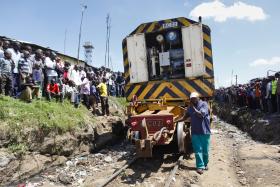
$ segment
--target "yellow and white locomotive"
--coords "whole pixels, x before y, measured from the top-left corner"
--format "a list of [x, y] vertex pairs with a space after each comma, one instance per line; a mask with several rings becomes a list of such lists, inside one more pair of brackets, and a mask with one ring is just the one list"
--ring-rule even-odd
[[198, 92], [202, 98], [210, 102], [212, 98], [214, 90], [214, 77], [211, 42], [210, 29], [208, 26], [201, 23], [201, 18], [198, 22], [185, 18], [181, 17], [172, 19], [164, 20], [141, 24], [128, 36], [123, 41], [123, 51], [125, 78], [126, 82], [125, 89], [126, 99], [131, 103], [127, 108], [129, 132], [128, 137], [135, 143], [138, 156], [143, 157], [152, 157], [152, 150], [154, 146], [170, 144], [173, 140], [177, 141], [178, 147], [178, 151], [184, 153], [189, 150], [190, 136], [190, 127], [189, 122], [181, 123], [174, 123], [175, 120], [183, 115], [185, 106], [189, 105], [189, 96], [191, 92]]

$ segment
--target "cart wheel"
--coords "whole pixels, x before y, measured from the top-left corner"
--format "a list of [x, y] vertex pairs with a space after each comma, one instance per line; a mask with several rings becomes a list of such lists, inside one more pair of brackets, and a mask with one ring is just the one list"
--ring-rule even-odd
[[178, 122], [177, 127], [177, 137], [178, 149], [179, 153], [187, 153], [187, 148], [186, 133], [184, 130], [184, 122]]

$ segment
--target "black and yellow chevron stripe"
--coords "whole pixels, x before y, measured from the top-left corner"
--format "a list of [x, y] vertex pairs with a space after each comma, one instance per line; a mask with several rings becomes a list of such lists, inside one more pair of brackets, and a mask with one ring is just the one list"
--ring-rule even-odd
[[[148, 99], [158, 99], [163, 97], [168, 98], [175, 98], [188, 99], [190, 93], [194, 91], [198, 92], [201, 96], [206, 97], [212, 97], [214, 90], [214, 74], [213, 67], [212, 52], [210, 30], [209, 26], [203, 25], [203, 33], [204, 55], [206, 71], [206, 75], [198, 79], [183, 79], [167, 81], [151, 81], [144, 83], [134, 84], [130, 84], [130, 69], [128, 61], [126, 39], [123, 40], [123, 53], [124, 69], [126, 84], [125, 90], [127, 99], [129, 101], [132, 99], [133, 95], [137, 95], [139, 100]], [[198, 22], [185, 18], [182, 17], [178, 18], [171, 19], [142, 24], [135, 29], [130, 35], [141, 33], [146, 33], [155, 32], [163, 30], [163, 24], [166, 23], [177, 22], [177, 27], [179, 28], [184, 26], [188, 26]]]
[[144, 83], [134, 84], [128, 84], [126, 87], [126, 91], [125, 89], [127, 100], [130, 101], [135, 94], [137, 96], [139, 100], [150, 99], [159, 99], [164, 97], [167, 99], [172, 99], [170, 98], [179, 99], [184, 99], [184, 100], [189, 98], [190, 93], [195, 91], [199, 93], [201, 96], [206, 97], [211, 97], [213, 94], [214, 89], [213, 86], [213, 79], [203, 79], [205, 80], [197, 79], [190, 80], [184, 79], [178, 79], [180, 80], [162, 81], [152, 81]]

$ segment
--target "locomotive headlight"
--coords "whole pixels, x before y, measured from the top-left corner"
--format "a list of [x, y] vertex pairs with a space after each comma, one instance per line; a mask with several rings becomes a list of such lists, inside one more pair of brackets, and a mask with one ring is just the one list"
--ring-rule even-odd
[[172, 122], [171, 120], [167, 120], [166, 122], [169, 126]]
[[134, 127], [137, 125], [137, 121], [133, 121], [135, 122], [131, 122], [131, 126]]
[[169, 31], [166, 36], [166, 37], [168, 41], [168, 42], [173, 43], [177, 42], [178, 36], [177, 32], [175, 31]]
[[163, 43], [164, 42], [164, 38], [163, 35], [159, 34], [160, 35], [157, 35], [156, 39], [159, 43]]

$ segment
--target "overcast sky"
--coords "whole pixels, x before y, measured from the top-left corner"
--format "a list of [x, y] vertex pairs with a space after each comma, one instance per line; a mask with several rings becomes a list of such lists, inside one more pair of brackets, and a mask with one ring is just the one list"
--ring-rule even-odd
[[[50, 47], [61, 52], [64, 50], [64, 39], [65, 31], [67, 28], [66, 54], [76, 57], [77, 53], [78, 37], [81, 14], [81, 2], [87, 4], [89, 8], [85, 11], [82, 38], [82, 44], [86, 41], [91, 41], [95, 47], [93, 60], [95, 66], [99, 66], [104, 65], [104, 59], [106, 28], [105, 22], [107, 13], [110, 13], [112, 21], [111, 38], [111, 56], [114, 70], [119, 70], [123, 71], [121, 42], [123, 38], [136, 28], [141, 23], [164, 19], [179, 17], [184, 17], [191, 18], [196, 20], [200, 14], [203, 18], [203, 22], [211, 27], [212, 33], [212, 39], [213, 57], [215, 69], [216, 86], [228, 86], [231, 82], [231, 77], [232, 71], [238, 75], [239, 82], [243, 83], [253, 78], [265, 76], [268, 69], [280, 71], [280, 13], [279, 9], [280, 5], [280, 0], [218, 0], [214, 1], [188, 0], [114, 0], [30, 0], [0, 0], [1, 9], [0, 14], [1, 20], [0, 35], [31, 42], [41, 45]], [[80, 56], [84, 57], [83, 49]]]

